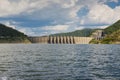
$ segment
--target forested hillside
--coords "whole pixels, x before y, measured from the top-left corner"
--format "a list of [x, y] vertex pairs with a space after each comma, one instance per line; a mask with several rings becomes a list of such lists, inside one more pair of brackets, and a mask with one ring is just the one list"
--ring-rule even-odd
[[102, 40], [101, 41], [102, 44], [120, 44], [120, 30], [118, 30], [112, 33], [113, 34], [108, 35]]
[[101, 40], [97, 40], [93, 39], [90, 43], [91, 43], [95, 44], [93, 43], [99, 44], [97, 43], [106, 44], [120, 44], [120, 20], [117, 21], [117, 22], [106, 28], [104, 30], [106, 36], [102, 39]]
[[106, 34], [111, 34], [116, 31], [120, 29], [120, 20], [118, 20], [118, 21], [105, 29], [104, 30]]
[[26, 35], [14, 29], [2, 24], [0, 24], [0, 43], [20, 43], [29, 42], [29, 40], [28, 40]]
[[91, 36], [92, 32], [96, 31], [94, 30], [96, 29], [81, 29], [83, 30], [78, 30], [71, 32], [65, 33], [53, 34], [49, 36], [70, 36], [83, 37], [87, 37]]

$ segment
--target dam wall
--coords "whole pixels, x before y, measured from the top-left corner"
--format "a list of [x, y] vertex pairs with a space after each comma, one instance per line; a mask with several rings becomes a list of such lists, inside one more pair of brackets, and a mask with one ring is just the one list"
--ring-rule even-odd
[[48, 38], [50, 37], [45, 37], [47, 36], [43, 37], [29, 37], [29, 40], [33, 43], [39, 43], [48, 44]]
[[69, 36], [65, 36], [61, 37], [58, 36], [54, 37], [49, 37], [48, 41], [49, 39], [49, 42], [47, 43], [52, 44], [74, 44], [74, 38]]
[[89, 42], [94, 38], [90, 37], [74, 37], [75, 43], [76, 44], [89, 44]]
[[89, 44], [89, 42], [94, 38], [90, 37], [80, 37], [66, 36], [44, 36], [40, 37], [29, 37], [29, 39], [32, 43], [36, 43], [49, 44]]

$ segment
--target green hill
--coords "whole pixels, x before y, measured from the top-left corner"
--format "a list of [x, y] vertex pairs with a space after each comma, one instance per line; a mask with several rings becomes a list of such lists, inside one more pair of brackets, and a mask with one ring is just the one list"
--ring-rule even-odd
[[104, 30], [106, 34], [105, 38], [100, 41], [100, 42], [104, 44], [104, 43], [107, 44], [120, 44], [120, 20], [119, 20], [113, 24], [105, 29]]
[[120, 20], [119, 20], [110, 26], [104, 29], [104, 31], [106, 35], [102, 40], [97, 40], [93, 39], [90, 43], [91, 43], [95, 44], [93, 43], [99, 44], [97, 43], [106, 44], [120, 44]]
[[106, 34], [111, 34], [116, 31], [120, 29], [120, 20], [117, 21], [117, 22], [106, 28], [104, 30]]
[[30, 41], [28, 40], [26, 35], [14, 29], [2, 24], [0, 24], [0, 43], [27, 43]]
[[72, 32], [64, 33], [53, 34], [49, 36], [70, 36], [83, 37], [89, 37], [92, 33], [93, 31], [94, 33], [95, 29], [84, 29], [80, 30], [77, 30]]
[[120, 29], [116, 31], [109, 35], [108, 35], [103, 39], [101, 41], [102, 44], [120, 44]]

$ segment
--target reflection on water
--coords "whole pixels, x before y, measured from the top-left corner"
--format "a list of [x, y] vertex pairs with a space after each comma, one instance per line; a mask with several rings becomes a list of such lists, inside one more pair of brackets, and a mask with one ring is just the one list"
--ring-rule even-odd
[[68, 45], [53, 45], [33, 44], [25, 45], [23, 44], [1, 44], [0, 47], [0, 80], [120, 80], [120, 46], [118, 45]]

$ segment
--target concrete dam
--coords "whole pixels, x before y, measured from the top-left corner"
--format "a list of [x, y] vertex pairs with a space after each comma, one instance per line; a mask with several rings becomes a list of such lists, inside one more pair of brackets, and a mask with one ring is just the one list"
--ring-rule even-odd
[[89, 42], [94, 38], [90, 37], [80, 37], [66, 36], [44, 36], [40, 37], [29, 37], [29, 39], [32, 43], [36, 43], [47, 44], [89, 44]]

